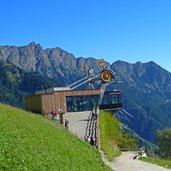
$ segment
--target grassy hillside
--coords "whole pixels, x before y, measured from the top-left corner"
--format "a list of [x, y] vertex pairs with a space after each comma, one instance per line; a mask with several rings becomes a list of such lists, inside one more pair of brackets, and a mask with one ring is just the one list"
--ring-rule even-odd
[[150, 163], [165, 167], [166, 169], [167, 167], [170, 171], [171, 167], [171, 161], [170, 160], [166, 160], [157, 158], [141, 157], [140, 160]]
[[31, 114], [21, 110], [5, 105], [0, 104], [0, 166], [0, 170], [31, 171], [40, 171], [47, 170], [54, 171], [58, 170], [63, 171], [90, 171], [95, 170], [99, 171], [110, 170], [107, 166], [104, 166], [100, 155], [98, 151], [89, 145], [72, 135], [59, 124], [48, 120], [38, 115]]
[[112, 161], [116, 156], [120, 155], [120, 150], [136, 150], [137, 148], [135, 141], [126, 134], [121, 132], [120, 128], [119, 127], [119, 123], [117, 119], [109, 112], [100, 111], [100, 124], [99, 122], [100, 128], [100, 140], [101, 148], [105, 153], [106, 154], [109, 161]]

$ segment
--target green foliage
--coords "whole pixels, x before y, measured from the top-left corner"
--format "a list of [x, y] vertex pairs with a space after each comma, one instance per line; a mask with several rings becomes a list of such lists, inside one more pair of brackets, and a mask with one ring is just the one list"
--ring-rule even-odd
[[171, 129], [164, 129], [166, 130], [159, 131], [156, 133], [156, 137], [159, 149], [158, 151], [160, 156], [164, 158], [171, 159]]
[[140, 160], [150, 163], [165, 167], [166, 168], [171, 169], [171, 161], [169, 160], [165, 160], [157, 158], [142, 157], [138, 159], [140, 159]]
[[71, 134], [58, 123], [50, 121], [44, 118], [40, 115], [31, 114], [19, 109], [13, 108], [9, 106], [0, 104], [0, 166], [0, 170], [22, 171], [25, 170], [31, 171], [32, 170], [39, 171], [48, 170], [55, 171], [59, 170], [66, 171], [72, 170], [77, 171], [87, 170], [85, 171], [99, 171], [110, 170], [102, 161], [99, 152], [88, 144], [82, 141], [76, 137]]
[[120, 128], [122, 129], [122, 132], [124, 132], [134, 139], [135, 139], [136, 144], [138, 144], [138, 147], [145, 147], [145, 150], [148, 155], [149, 156], [153, 156], [155, 152], [157, 149], [157, 145], [153, 144], [139, 136], [139, 135], [135, 133], [136, 132], [132, 130], [125, 125], [123, 124], [122, 123]]
[[36, 91], [52, 87], [59, 86], [59, 83], [55, 80], [49, 78], [43, 77], [39, 74], [34, 72], [26, 72], [12, 64], [4, 62], [5, 61], [0, 60], [0, 102], [8, 104], [19, 107], [23, 107], [24, 101], [23, 102], [24, 96], [34, 94], [35, 92]]
[[59, 86], [59, 83], [56, 81], [52, 79], [46, 77], [42, 77], [40, 74], [32, 72], [28, 72], [30, 73], [25, 73], [20, 76], [20, 81], [16, 82], [18, 83], [18, 89], [23, 92], [28, 92], [26, 93], [32, 94], [36, 92], [34, 91], [46, 89], [52, 87]]
[[100, 111], [100, 123], [99, 121], [100, 129], [100, 142], [102, 150], [104, 151], [107, 156], [108, 160], [111, 161], [117, 156], [121, 154], [120, 152], [120, 148], [122, 150], [133, 150], [137, 149], [137, 144], [136, 146], [135, 141], [126, 134], [121, 132], [118, 120], [110, 113], [108, 112]]

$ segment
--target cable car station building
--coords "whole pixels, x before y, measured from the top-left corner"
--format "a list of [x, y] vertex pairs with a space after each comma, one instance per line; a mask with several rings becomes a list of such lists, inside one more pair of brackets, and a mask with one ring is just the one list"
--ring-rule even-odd
[[28, 111], [30, 111], [38, 113], [47, 113], [51, 112], [53, 108], [58, 108], [62, 109], [63, 112], [70, 112], [87, 111], [91, 110], [91, 106], [93, 102], [97, 103], [98, 96], [100, 92], [98, 91], [100, 90], [85, 90], [81, 91], [77, 90], [71, 90], [67, 87], [56, 87], [58, 88], [53, 88], [41, 91], [36, 92], [36, 94], [32, 96], [29, 96], [25, 97], [25, 109]]
[[[60, 87], [52, 88], [36, 92], [35, 95], [25, 97], [25, 109], [28, 111], [39, 113], [47, 113], [51, 112], [53, 108], [58, 108], [62, 110], [64, 112], [74, 112], [87, 111], [91, 111], [97, 107], [98, 105], [100, 109], [118, 110], [122, 108], [121, 98], [120, 95], [120, 91], [113, 91], [107, 92], [105, 91], [106, 87], [108, 84], [110, 82], [114, 84], [116, 83], [115, 78], [115, 73], [108, 67], [103, 67], [104, 61], [100, 59], [99, 64], [101, 66], [101, 70], [100, 72], [96, 74], [92, 74], [91, 70], [86, 70], [86, 64], [83, 64], [82, 67], [86, 72], [86, 76], [83, 78], [73, 83], [66, 87]], [[83, 90], [76, 90], [76, 88], [86, 83], [87, 83], [87, 89]], [[96, 82], [100, 82], [99, 88], [94, 89], [93, 83]]]
[[[99, 102], [98, 101], [100, 93], [100, 89], [82, 90], [71, 90], [67, 87], [55, 87], [57, 88], [53, 88], [36, 92], [36, 94], [34, 95], [25, 97], [25, 109], [32, 112], [39, 113], [47, 113], [51, 112], [53, 108], [58, 108], [62, 109], [63, 112], [73, 112], [86, 111], [90, 111], [95, 107], [97, 106]], [[114, 91], [112, 92], [106, 92], [104, 95], [102, 103], [100, 106], [100, 109], [111, 109], [121, 108], [122, 106], [121, 102], [120, 91]]]

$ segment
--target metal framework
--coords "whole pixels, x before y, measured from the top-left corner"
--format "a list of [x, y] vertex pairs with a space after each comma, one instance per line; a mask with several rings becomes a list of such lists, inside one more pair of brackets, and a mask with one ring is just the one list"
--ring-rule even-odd
[[103, 96], [105, 92], [106, 88], [106, 86], [110, 83], [115, 84], [117, 83], [115, 79], [116, 78], [116, 74], [107, 66], [104, 66], [104, 60], [102, 59], [101, 58], [98, 62], [99, 65], [101, 69], [97, 74], [94, 74], [93, 70], [91, 69], [87, 69], [87, 67], [85, 63], [82, 64], [82, 69], [86, 72], [86, 76], [83, 78], [73, 83], [68, 86], [71, 90], [75, 89], [80, 86], [87, 83], [87, 89], [94, 89], [94, 85], [93, 85], [95, 82], [99, 84], [98, 88], [100, 89], [99, 104], [99, 106], [102, 102]]
[[94, 89], [94, 85], [92, 85], [96, 82], [99, 86], [96, 88], [100, 89], [100, 93], [98, 101], [98, 104], [99, 108], [95, 107], [94, 106], [92, 110], [90, 113], [89, 120], [87, 124], [86, 133], [84, 138], [87, 141], [92, 145], [97, 147], [99, 146], [98, 141], [98, 118], [98, 114], [97, 109], [101, 109], [113, 111], [113, 115], [114, 115], [120, 119], [124, 119], [128, 120], [127, 116], [132, 117], [127, 111], [122, 108], [122, 103], [120, 99], [120, 95], [121, 93], [120, 91], [116, 91], [106, 92], [106, 88], [109, 83], [115, 84], [120, 82], [116, 82], [116, 75], [110, 67], [106, 66], [104, 66], [104, 59], [99, 59], [98, 63], [101, 69], [98, 73], [94, 74], [93, 70], [91, 69], [87, 69], [86, 63], [82, 64], [82, 69], [86, 72], [86, 76], [79, 80], [73, 83], [68, 86], [71, 90], [75, 89], [80, 86], [84, 84], [87, 84], [87, 89]]

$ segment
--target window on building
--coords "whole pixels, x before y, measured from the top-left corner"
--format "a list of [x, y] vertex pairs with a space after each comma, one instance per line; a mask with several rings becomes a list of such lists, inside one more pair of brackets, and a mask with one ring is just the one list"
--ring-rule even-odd
[[66, 99], [67, 108], [67, 112], [74, 112], [85, 111], [89, 111], [93, 110], [93, 108], [97, 107], [98, 103], [98, 99], [99, 95], [88, 95], [84, 96], [67, 96]]

